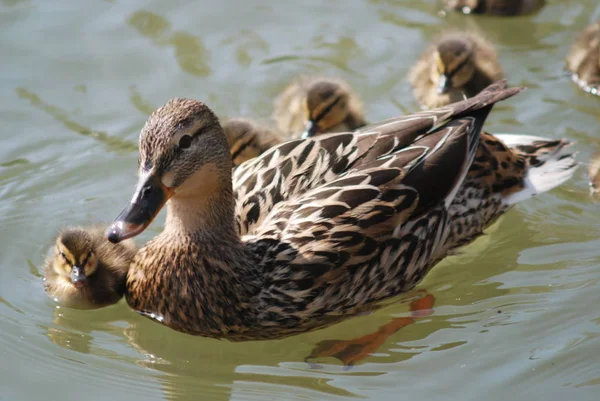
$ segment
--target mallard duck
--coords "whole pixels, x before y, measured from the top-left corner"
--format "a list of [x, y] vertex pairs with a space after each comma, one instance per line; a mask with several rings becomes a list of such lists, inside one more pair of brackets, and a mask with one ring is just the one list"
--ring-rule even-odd
[[505, 16], [511, 16], [529, 14], [539, 10], [545, 4], [545, 0], [444, 0], [446, 9], [451, 10], [459, 11], [465, 14], [469, 14], [473, 13], [480, 14], [487, 14]]
[[573, 44], [567, 57], [567, 69], [572, 73], [571, 77], [579, 86], [587, 92], [596, 95], [600, 95], [600, 19], [594, 23], [590, 25], [581, 33]]
[[57, 301], [60, 305], [78, 309], [92, 309], [107, 306], [118, 302], [124, 294], [126, 274], [136, 252], [136, 247], [133, 240], [128, 240], [116, 245], [107, 241], [104, 235], [104, 228], [100, 226], [68, 228], [60, 232], [53, 247], [50, 251], [45, 264], [44, 287], [49, 296]]
[[539, 167], [520, 158], [512, 160], [498, 141], [483, 142], [486, 152], [499, 150], [500, 170], [489, 172], [473, 162], [479, 148], [482, 124], [495, 103], [517, 94], [522, 88], [507, 88], [502, 80], [473, 98], [435, 110], [392, 119], [351, 133], [326, 134], [303, 140], [288, 141], [239, 166], [234, 172], [226, 139], [218, 119], [204, 103], [188, 99], [173, 99], [151, 115], [140, 133], [139, 180], [133, 199], [105, 232], [110, 241], [117, 243], [143, 232], [166, 203], [167, 215], [164, 230], [137, 253], [127, 276], [126, 301], [135, 311], [184, 333], [236, 340], [278, 338], [328, 325], [414, 287], [425, 274], [456, 245], [479, 235], [485, 226], [513, 204], [562, 183], [573, 173], [573, 155], [562, 152], [559, 157], [547, 156]]
[[478, 34], [466, 32], [445, 32], [427, 48], [419, 60], [410, 71], [409, 79], [413, 88], [413, 92], [422, 108], [435, 108], [473, 96], [489, 85], [504, 76], [493, 45], [488, 41]]
[[236, 118], [226, 121], [223, 125], [223, 129], [229, 145], [234, 167], [250, 159], [258, 156], [268, 149], [282, 142], [282, 137], [273, 130], [249, 119]]
[[291, 134], [293, 138], [303, 137], [304, 138], [324, 133], [352, 131], [366, 124], [361, 102], [358, 97], [347, 83], [341, 79], [331, 78], [301, 76], [290, 83], [276, 100], [273, 116], [279, 129], [283, 132]]

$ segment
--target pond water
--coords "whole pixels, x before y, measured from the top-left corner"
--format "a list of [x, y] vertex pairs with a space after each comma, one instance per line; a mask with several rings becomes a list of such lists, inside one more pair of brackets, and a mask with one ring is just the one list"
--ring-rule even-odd
[[[410, 315], [406, 296], [370, 315], [353, 318], [329, 328], [277, 341], [234, 343], [179, 334], [133, 313], [124, 302], [92, 312], [58, 308], [43, 292], [40, 273], [45, 254], [60, 226], [112, 220], [129, 200], [135, 180], [137, 135], [148, 114], [171, 97], [193, 97], [207, 102], [220, 116], [269, 117], [274, 96], [298, 73], [343, 76], [365, 101], [369, 120], [374, 121], [417, 110], [407, 79], [407, 71], [436, 32], [448, 26], [483, 30], [496, 44], [510, 84], [528, 86], [529, 90], [495, 108], [486, 126], [490, 131], [527, 133], [574, 140], [584, 163], [600, 144], [600, 99], [580, 91], [563, 72], [564, 57], [575, 34], [600, 15], [598, 0], [551, 0], [537, 15], [508, 19], [458, 15], [440, 16], [437, 1], [382, 0], [260, 1], [233, 0], [217, 2], [139, 0], [85, 1], [0, 0], [0, 221], [0, 400], [8, 400], [336, 400], [359, 399], [388, 400], [598, 400], [600, 395], [600, 205], [589, 194], [584, 167], [568, 184], [519, 205], [488, 230], [488, 234], [438, 265], [417, 288], [436, 298], [433, 313], [402, 327]], [[350, 368], [331, 356], [306, 364], [305, 359], [321, 341], [362, 339], [377, 338], [378, 345]], [[164, 218], [160, 216], [138, 243], [159, 232]]]

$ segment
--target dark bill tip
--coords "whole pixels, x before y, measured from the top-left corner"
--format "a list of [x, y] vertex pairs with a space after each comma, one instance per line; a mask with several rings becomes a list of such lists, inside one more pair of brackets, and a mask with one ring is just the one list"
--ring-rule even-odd
[[159, 177], [154, 176], [141, 177], [132, 201], [119, 215], [110, 227], [106, 230], [105, 235], [111, 243], [118, 243], [124, 240], [134, 237], [144, 231], [153, 220], [173, 193], [173, 191], [162, 184]]
[[77, 288], [82, 287], [85, 283], [86, 279], [86, 275], [85, 274], [84, 269], [78, 266], [73, 266], [71, 270], [71, 281]]
[[310, 120], [305, 124], [305, 129], [301, 136], [302, 139], [306, 139], [310, 137], [312, 137], [316, 134], [318, 129], [318, 126], [314, 121]]
[[447, 75], [441, 74], [439, 78], [437, 88], [437, 93], [441, 95], [449, 92], [451, 88], [451, 81], [448, 77]]

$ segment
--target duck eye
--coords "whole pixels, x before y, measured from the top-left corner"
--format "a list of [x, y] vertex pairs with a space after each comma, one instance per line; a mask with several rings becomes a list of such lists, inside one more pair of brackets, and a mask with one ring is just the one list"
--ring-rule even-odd
[[190, 147], [192, 142], [192, 137], [188, 135], [184, 135], [180, 138], [179, 143], [179, 147], [182, 149], [186, 149]]

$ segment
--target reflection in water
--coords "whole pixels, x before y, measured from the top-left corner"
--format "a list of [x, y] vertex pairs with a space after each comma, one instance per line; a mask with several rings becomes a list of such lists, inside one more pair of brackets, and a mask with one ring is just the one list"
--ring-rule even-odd
[[228, 45], [236, 43], [235, 57], [238, 64], [242, 67], [247, 67], [251, 65], [254, 60], [252, 54], [254, 51], [259, 52], [264, 55], [268, 53], [269, 49], [268, 42], [262, 38], [259, 34], [251, 30], [246, 29], [236, 34], [225, 39], [220, 43], [223, 45]]
[[200, 39], [188, 33], [181, 31], [171, 32], [171, 25], [166, 19], [159, 15], [148, 11], [141, 10], [134, 13], [128, 18], [127, 23], [142, 35], [152, 40], [154, 44], [160, 47], [172, 46], [175, 51], [175, 57], [182, 70], [192, 75], [204, 77], [211, 75], [211, 70], [208, 64], [210, 56], [208, 51]]
[[396, 318], [390, 322], [382, 326], [376, 331], [370, 334], [350, 340], [325, 340], [318, 343], [306, 360], [324, 357], [333, 357], [343, 362], [344, 366], [348, 368], [361, 361], [373, 353], [377, 352], [380, 346], [393, 334], [402, 328], [407, 326], [415, 322], [415, 318], [427, 316], [431, 314], [435, 299], [432, 295], [428, 294], [410, 303], [410, 308], [412, 316], [408, 317]]
[[32, 106], [49, 114], [62, 124], [68, 129], [83, 136], [90, 137], [106, 146], [109, 150], [118, 152], [127, 151], [125, 152], [137, 151], [138, 147], [134, 142], [129, 141], [108, 135], [106, 132], [95, 131], [76, 122], [70, 119], [67, 113], [58, 107], [45, 102], [35, 93], [24, 88], [17, 88], [16, 91], [18, 96], [22, 99], [28, 100]]
[[156, 108], [142, 97], [141, 93], [137, 90], [135, 86], [130, 86], [130, 99], [135, 108], [141, 113], [146, 116], [149, 116]]
[[[351, 68], [350, 64], [352, 60], [361, 54], [361, 49], [357, 42], [353, 38], [343, 36], [339, 37], [337, 41], [331, 42], [325, 40], [323, 36], [317, 36], [312, 38], [309, 46], [304, 49], [294, 50], [291, 54], [287, 54], [266, 58], [261, 63], [267, 65], [281, 63], [297, 62], [301, 64], [301, 71], [308, 76], [311, 72], [316, 72], [321, 71], [323, 66], [319, 66], [319, 64], [327, 64], [335, 67], [340, 70], [357, 77], [365, 78], [366, 75]], [[312, 54], [302, 54], [309, 51]]]

